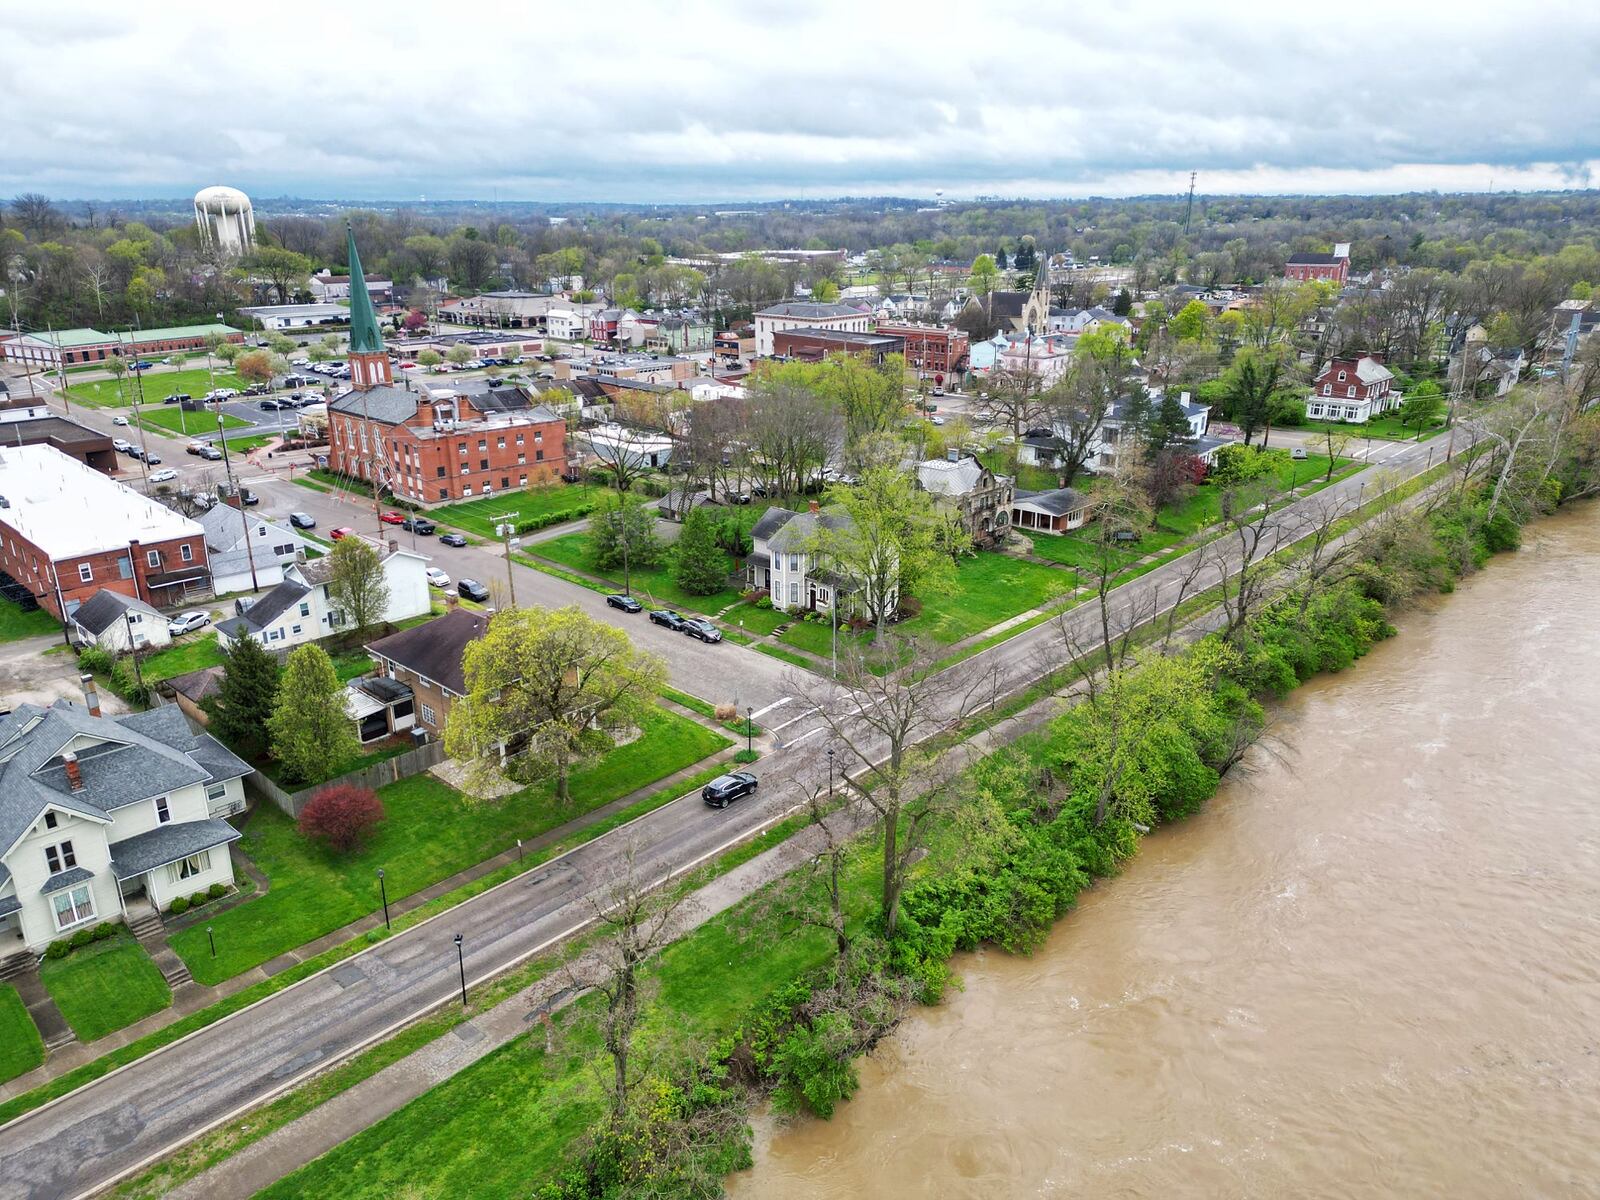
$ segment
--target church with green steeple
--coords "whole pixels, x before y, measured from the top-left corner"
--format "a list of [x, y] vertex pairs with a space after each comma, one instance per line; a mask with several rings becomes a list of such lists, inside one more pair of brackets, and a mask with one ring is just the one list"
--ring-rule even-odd
[[360, 391], [394, 383], [390, 361], [384, 345], [377, 318], [366, 283], [352, 228], [347, 223], [347, 251], [350, 281], [351, 325], [348, 360], [353, 388]]

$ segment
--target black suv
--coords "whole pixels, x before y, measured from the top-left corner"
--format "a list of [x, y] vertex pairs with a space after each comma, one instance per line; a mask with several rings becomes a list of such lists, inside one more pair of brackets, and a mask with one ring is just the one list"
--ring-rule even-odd
[[680, 630], [690, 636], [709, 644], [720, 643], [723, 639], [723, 634], [713, 623], [704, 619], [694, 618], [684, 620]]
[[702, 791], [703, 800], [707, 805], [718, 808], [725, 808], [733, 801], [756, 792], [759, 783], [754, 775], [748, 772], [741, 771], [719, 777], [704, 787]]
[[610, 594], [606, 596], [606, 604], [625, 612], [636, 614], [642, 610], [642, 604], [632, 596], [619, 594]]
[[651, 610], [648, 617], [651, 622], [675, 631], [683, 631], [688, 622], [682, 615], [673, 610]]
[[407, 517], [402, 522], [402, 528], [423, 535], [430, 535], [434, 533], [437, 527], [435, 523], [425, 517]]
[[302, 512], [294, 512], [290, 514], [290, 522], [294, 527], [304, 529], [311, 529], [316, 527], [316, 522], [314, 517], [309, 514]]
[[489, 601], [490, 593], [487, 587], [480, 582], [472, 579], [464, 578], [458, 581], [457, 588], [459, 594], [466, 598], [480, 603]]

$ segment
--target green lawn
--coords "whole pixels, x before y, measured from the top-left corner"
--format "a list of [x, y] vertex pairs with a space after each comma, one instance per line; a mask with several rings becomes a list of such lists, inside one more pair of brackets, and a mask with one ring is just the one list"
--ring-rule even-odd
[[755, 634], [764, 635], [770, 634], [780, 625], [791, 619], [788, 615], [774, 608], [762, 608], [750, 603], [741, 603], [721, 617], [721, 624], [734, 629], [741, 627]]
[[[713, 614], [738, 601], [741, 593], [733, 588], [725, 588], [708, 596], [696, 596], [683, 591], [672, 577], [670, 567], [663, 565], [645, 569], [636, 569], [631, 572], [632, 592], [650, 607], [672, 607], [705, 614]], [[588, 552], [588, 532], [582, 531], [526, 546], [524, 553], [549, 560], [607, 581], [619, 591], [623, 588], [622, 571], [601, 572], [592, 565]], [[732, 558], [727, 558], [727, 565], [730, 575], [733, 569]]]
[[11, 984], [0, 984], [0, 1082], [8, 1081], [40, 1065], [44, 1058], [42, 1040], [16, 989]]
[[270, 806], [260, 806], [252, 816], [240, 847], [271, 879], [270, 891], [214, 918], [219, 957], [212, 960], [203, 927], [192, 927], [172, 937], [173, 946], [203, 984], [229, 978], [375, 910], [380, 905], [374, 870], [384, 866], [389, 899], [399, 899], [507, 849], [519, 837], [530, 838], [715, 753], [732, 742], [690, 720], [660, 709], [649, 718], [644, 736], [572, 774], [570, 803], [564, 807], [555, 802], [549, 785], [537, 785], [499, 803], [473, 804], [431, 775], [423, 774], [380, 789], [388, 817], [365, 850], [345, 858], [329, 854], [300, 838], [291, 820]]
[[[181, 437], [209, 435], [217, 431], [216, 415], [208, 412], [186, 412], [174, 405], [154, 409], [144, 408], [139, 422], [149, 429]], [[233, 415], [222, 414], [223, 429], [247, 428], [249, 423]]]
[[59, 634], [62, 624], [44, 608], [38, 608], [25, 613], [18, 604], [0, 597], [0, 643], [46, 634]]
[[[783, 642], [826, 659], [831, 659], [833, 648], [833, 631], [831, 622], [804, 622], [796, 620], [778, 639]], [[847, 625], [842, 625], [839, 632], [839, 644], [842, 649], [848, 646], [853, 635]]]
[[[166, 396], [177, 393], [200, 398], [216, 387], [243, 389], [247, 382], [230, 371], [219, 360], [214, 383], [206, 367], [144, 373], [141, 406], [159, 405]], [[68, 396], [72, 402], [103, 406], [128, 406], [140, 388], [131, 371], [121, 382], [114, 379], [71, 383], [68, 388]]]
[[[1388, 414], [1361, 424], [1306, 419], [1302, 425], [1292, 428], [1313, 433], [1330, 429], [1347, 434], [1358, 440], [1363, 440], [1370, 436], [1375, 439], [1392, 440], [1416, 439], [1418, 432], [1417, 426], [1402, 424], [1397, 415]], [[1429, 425], [1423, 432], [1425, 437], [1441, 431], [1445, 428], [1444, 418], [1440, 418]]]
[[275, 434], [261, 434], [259, 435], [248, 435], [228, 438], [226, 443], [229, 454], [243, 454], [276, 440], [279, 436]]
[[[518, 1038], [259, 1195], [267, 1200], [313, 1197], [383, 1198], [413, 1194], [506, 1198], [526, 1196], [561, 1165], [574, 1140], [603, 1112], [594, 1070], [597, 1040], [591, 1020], [596, 1004], [591, 996], [557, 1016], [556, 1055], [545, 1055], [542, 1036]], [[641, 1023], [639, 1057], [671, 1060], [666, 1048], [715, 1045], [787, 982], [826, 963], [831, 952], [825, 935], [803, 926], [759, 936], [760, 903], [748, 901], [669, 947], [650, 971], [654, 981]], [[867, 840], [849, 864], [846, 885], [851, 923], [858, 926], [873, 908], [874, 846]]]
[[921, 597], [923, 608], [921, 613], [900, 623], [898, 628], [905, 633], [927, 636], [940, 643], [956, 642], [1042, 604], [1072, 588], [1072, 576], [1059, 570], [998, 553], [985, 552], [961, 559], [956, 568], [956, 588], [950, 593]]
[[607, 489], [591, 484], [559, 484], [511, 492], [442, 506], [429, 511], [429, 516], [441, 524], [450, 525], [488, 539], [496, 538], [493, 518], [511, 512], [517, 512], [519, 522], [564, 511], [579, 517], [590, 512]]
[[188, 635], [141, 659], [140, 666], [143, 677], [146, 681], [160, 680], [223, 663], [224, 655], [215, 632], [209, 631], [194, 635]]
[[81, 1042], [91, 1042], [169, 1006], [172, 996], [160, 972], [139, 943], [129, 934], [125, 933], [78, 949], [61, 959], [46, 959], [40, 966], [41, 979]]

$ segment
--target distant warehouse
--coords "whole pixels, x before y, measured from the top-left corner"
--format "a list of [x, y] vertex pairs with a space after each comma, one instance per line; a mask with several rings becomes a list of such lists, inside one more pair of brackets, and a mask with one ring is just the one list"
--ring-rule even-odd
[[244, 307], [239, 310], [241, 314], [255, 319], [266, 331], [277, 331], [349, 323], [350, 309], [346, 306], [334, 303], [314, 303]]
[[173, 352], [203, 349], [208, 335], [217, 334], [230, 342], [243, 342], [243, 333], [227, 324], [206, 324], [108, 333], [89, 328], [27, 333], [0, 342], [0, 358], [46, 370], [105, 361], [119, 352], [125, 357], [162, 356]]

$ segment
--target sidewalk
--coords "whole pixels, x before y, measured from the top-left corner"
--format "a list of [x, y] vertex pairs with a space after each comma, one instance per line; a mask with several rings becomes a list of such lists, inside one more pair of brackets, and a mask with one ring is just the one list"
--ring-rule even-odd
[[[43, 1065], [0, 1086], [0, 1102], [15, 1097], [142, 1038], [327, 951], [358, 938], [384, 925], [381, 909], [218, 984], [205, 986], [190, 982], [175, 989], [171, 1006], [92, 1043], [71, 1042], [50, 1055]], [[740, 747], [736, 744], [573, 819], [401, 899], [389, 902], [391, 921], [434, 900], [586, 830], [641, 801], [717, 765], [729, 763]], [[665, 699], [662, 705], [728, 737], [728, 730]], [[265, 877], [246, 860], [246, 871], [264, 892]]]

